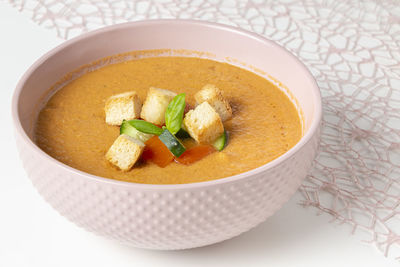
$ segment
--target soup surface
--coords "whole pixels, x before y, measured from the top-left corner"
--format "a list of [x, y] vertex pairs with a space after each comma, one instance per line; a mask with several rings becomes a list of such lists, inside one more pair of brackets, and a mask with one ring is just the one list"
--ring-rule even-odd
[[[302, 135], [301, 121], [295, 106], [283, 92], [267, 80], [253, 73], [231, 65], [210, 60], [190, 57], [152, 57], [133, 60], [109, 65], [85, 74], [69, 83], [54, 94], [40, 111], [35, 129], [35, 141], [45, 152], [62, 162], [77, 169], [99, 176], [130, 182], [154, 184], [171, 184], [190, 183], [217, 179], [241, 173], [258, 167], [280, 156], [297, 143]], [[104, 104], [107, 97], [134, 89], [144, 102], [148, 88], [152, 86], [166, 89], [179, 93], [186, 93], [187, 102], [194, 106], [193, 95], [208, 83], [218, 85], [233, 108], [233, 118], [223, 123], [229, 135], [228, 144], [222, 152], [216, 152], [189, 166], [172, 163], [163, 169], [150, 162], [138, 162], [129, 172], [122, 172], [111, 165], [105, 158], [105, 154], [119, 134], [119, 127], [105, 124]], [[193, 141], [188, 141], [184, 144], [189, 147], [193, 145]]]

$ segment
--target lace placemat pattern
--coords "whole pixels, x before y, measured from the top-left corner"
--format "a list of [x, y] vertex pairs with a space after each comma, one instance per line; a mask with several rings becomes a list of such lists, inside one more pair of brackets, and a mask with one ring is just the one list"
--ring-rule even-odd
[[176, 1], [172, 0], [133, 1], [113, 0], [104, 1], [88, 0], [49, 1], [41, 0], [17, 0], [8, 2], [40, 25], [52, 30], [61, 38], [68, 39], [81, 33], [104, 26], [129, 21], [160, 18], [186, 18], [212, 21], [240, 27], [261, 34], [285, 47], [299, 57], [309, 68], [318, 82], [323, 96], [324, 119], [320, 153], [314, 164], [314, 168], [301, 187], [303, 198], [301, 205], [315, 208], [322, 213], [329, 213], [335, 221], [351, 226], [353, 232], [360, 231], [365, 235], [365, 241], [374, 244], [386, 255], [400, 260], [400, 4], [394, 0], [339, 1], [331, 0], [293, 0], [275, 1], [249, 0], [245, 1], [201, 0]]

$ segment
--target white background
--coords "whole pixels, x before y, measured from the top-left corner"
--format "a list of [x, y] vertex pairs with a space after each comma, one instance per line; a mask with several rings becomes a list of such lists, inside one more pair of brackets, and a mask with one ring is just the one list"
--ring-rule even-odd
[[362, 242], [363, 238], [360, 233], [353, 235], [349, 226], [330, 223], [331, 218], [327, 215], [318, 216], [313, 208], [306, 209], [298, 205], [300, 197], [299, 193], [276, 214], [258, 227], [236, 238], [212, 246], [182, 251], [152, 251], [132, 248], [98, 237], [79, 228], [62, 217], [47, 204], [34, 189], [22, 168], [15, 148], [10, 110], [12, 93], [19, 79], [27, 68], [43, 54], [63, 41], [54, 36], [54, 32], [34, 24], [27, 16], [22, 15], [5, 3], [0, 3], [0, 120], [0, 166], [1, 170], [0, 187], [0, 266], [53, 266], [114, 266], [239, 266], [363, 266], [398, 266], [399, 262], [385, 257], [373, 246]]

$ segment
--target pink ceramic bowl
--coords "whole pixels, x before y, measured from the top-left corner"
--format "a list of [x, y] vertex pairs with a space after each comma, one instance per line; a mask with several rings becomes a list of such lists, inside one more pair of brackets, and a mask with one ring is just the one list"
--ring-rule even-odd
[[[12, 105], [12, 114], [15, 126], [16, 139], [21, 158], [28, 175], [39, 192], [55, 209], [70, 220], [88, 230], [138, 247], [164, 250], [193, 248], [218, 242], [237, 236], [262, 222], [280, 208], [296, 191], [310, 168], [318, 147], [321, 115], [321, 102], [319, 89], [309, 71], [297, 58], [275, 43], [255, 34], [235, 28], [212, 23], [186, 20], [152, 20], [116, 25], [85, 34], [64, 43], [40, 58], [24, 75], [16, 88]], [[304, 136], [294, 147], [277, 159], [256, 169], [234, 176], [207, 182], [175, 185], [157, 185], [128, 183], [95, 176], [72, 168], [52, 158], [41, 150], [32, 140], [33, 117], [45, 91], [67, 73], [83, 65], [104, 57], [123, 52], [161, 48], [184, 49], [208, 52], [215, 55], [214, 60], [225, 61], [254, 70], [253, 66], [275, 78], [290, 89], [288, 93], [302, 111], [304, 122]]]

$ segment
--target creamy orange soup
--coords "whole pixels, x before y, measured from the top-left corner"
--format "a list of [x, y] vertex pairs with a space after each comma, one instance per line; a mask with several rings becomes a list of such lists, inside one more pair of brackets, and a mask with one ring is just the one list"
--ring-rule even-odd
[[[301, 121], [298, 112], [293, 104], [281, 90], [267, 80], [249, 71], [227, 64], [205, 59], [182, 57], [152, 57], [133, 60], [109, 65], [85, 74], [69, 83], [54, 94], [40, 111], [35, 129], [35, 141], [45, 152], [62, 162], [77, 169], [99, 176], [130, 182], [154, 184], [176, 184], [206, 181], [234, 175], [256, 168], [280, 156], [297, 143], [302, 135]], [[189, 166], [172, 163], [163, 169], [150, 162], [138, 162], [129, 172], [122, 172], [111, 165], [105, 158], [105, 154], [119, 134], [119, 127], [107, 125], [105, 121], [104, 106], [106, 98], [119, 93], [135, 90], [144, 102], [148, 88], [152, 86], [166, 89], [179, 93], [186, 93], [186, 98], [189, 104], [194, 105], [193, 95], [205, 85], [210, 83], [217, 85], [224, 93], [233, 108], [233, 118], [223, 123], [229, 135], [228, 144], [222, 152], [216, 152]], [[186, 141], [185, 145], [189, 147], [194, 145], [192, 141]]]

